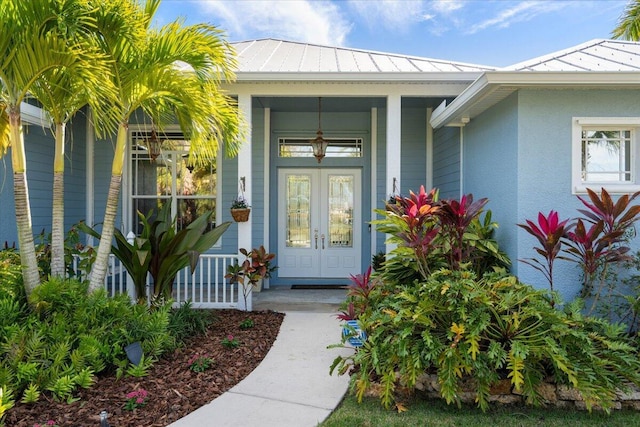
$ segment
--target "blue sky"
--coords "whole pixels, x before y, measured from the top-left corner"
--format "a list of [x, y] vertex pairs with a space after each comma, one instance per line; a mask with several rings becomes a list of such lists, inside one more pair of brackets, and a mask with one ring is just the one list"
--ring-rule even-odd
[[627, 0], [525, 0], [342, 0], [338, 1], [318, 0], [163, 0], [157, 16], [158, 24], [164, 24], [182, 16], [188, 24], [203, 22], [211, 23], [225, 30], [229, 42], [264, 38], [273, 38], [327, 45], [362, 49], [494, 66], [505, 66], [574, 46], [596, 38], [610, 38], [610, 34], [627, 4]]

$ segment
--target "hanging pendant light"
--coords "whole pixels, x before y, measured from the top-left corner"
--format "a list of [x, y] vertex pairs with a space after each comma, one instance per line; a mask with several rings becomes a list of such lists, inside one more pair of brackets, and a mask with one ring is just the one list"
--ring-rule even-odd
[[147, 146], [151, 160], [155, 162], [159, 156], [161, 152], [161, 142], [158, 137], [155, 127], [154, 128], [152, 124], [152, 128], [150, 133], [150, 137], [146, 140]]
[[328, 145], [328, 141], [323, 138], [323, 133], [321, 130], [321, 96], [318, 99], [318, 126], [317, 137], [310, 142], [313, 150], [314, 156], [317, 160], [319, 164], [324, 157], [326, 153], [326, 149]]

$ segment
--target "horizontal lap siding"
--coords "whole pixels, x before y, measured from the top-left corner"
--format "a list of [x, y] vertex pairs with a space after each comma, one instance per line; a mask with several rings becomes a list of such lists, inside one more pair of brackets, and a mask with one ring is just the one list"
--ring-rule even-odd
[[440, 198], [458, 198], [460, 194], [460, 148], [459, 141], [460, 130], [456, 128], [443, 127], [434, 131], [433, 156], [433, 179], [434, 187], [440, 189]]
[[401, 137], [402, 142], [401, 161], [401, 193], [409, 195], [409, 190], [417, 193], [422, 185], [426, 184], [426, 109], [420, 108], [402, 108]]
[[65, 164], [65, 231], [81, 220], [85, 220], [86, 216], [86, 184], [87, 180], [86, 169], [86, 121], [83, 116], [76, 116], [73, 121], [68, 127], [71, 132], [71, 136], [70, 140], [67, 144]]

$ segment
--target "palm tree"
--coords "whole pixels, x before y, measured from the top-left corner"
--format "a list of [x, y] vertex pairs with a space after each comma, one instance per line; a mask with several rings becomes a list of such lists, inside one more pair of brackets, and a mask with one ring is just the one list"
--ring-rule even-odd
[[640, 41], [640, 0], [630, 0], [618, 22], [617, 26], [612, 33], [612, 37], [616, 39], [622, 39], [634, 41]]
[[[82, 20], [80, 2], [75, 0], [41, 0], [37, 1], [3, 0], [0, 5], [0, 93], [2, 140], [1, 146], [5, 149], [11, 146], [12, 165], [14, 177], [14, 192], [18, 237], [25, 290], [28, 296], [40, 281], [36, 258], [32, 227], [27, 178], [26, 159], [20, 108], [22, 102], [28, 99], [36, 81], [46, 74], [53, 75], [61, 71], [79, 75], [96, 69], [91, 62], [95, 57], [87, 56], [81, 47], [69, 44], [67, 34], [72, 31], [78, 23], [74, 18]], [[49, 21], [60, 25], [46, 25]]]
[[[40, 75], [31, 88], [30, 93], [38, 100], [50, 119], [55, 137], [55, 147], [53, 169], [52, 215], [51, 258], [51, 276], [61, 276], [65, 275], [64, 232], [64, 180], [66, 124], [84, 107], [89, 104], [98, 120], [94, 121], [94, 127], [100, 136], [103, 130], [114, 118], [109, 119], [113, 110], [111, 102], [115, 97], [115, 91], [109, 74], [111, 70], [107, 64], [107, 57], [96, 46], [97, 29], [94, 18], [89, 15], [94, 11], [85, 2], [74, 7], [74, 22], [64, 22], [68, 25], [74, 25], [75, 30], [71, 35], [77, 45], [82, 48], [84, 57], [88, 61], [87, 66], [80, 69], [50, 69]], [[43, 26], [59, 25], [56, 21], [42, 22]], [[59, 14], [64, 19], [70, 14]], [[80, 15], [83, 19], [77, 19]]]
[[121, 40], [116, 37], [105, 41], [103, 48], [112, 57], [114, 82], [119, 94], [118, 129], [102, 232], [96, 260], [91, 273], [90, 291], [103, 287], [113, 236], [127, 142], [129, 117], [140, 109], [160, 127], [172, 120], [177, 120], [183, 132], [191, 140], [190, 163], [196, 164], [216, 155], [219, 144], [223, 143], [227, 155], [237, 155], [240, 123], [234, 101], [220, 92], [218, 88], [221, 79], [232, 80], [235, 63], [230, 45], [223, 40], [221, 31], [215, 27], [203, 24], [186, 26], [179, 20], [158, 29], [151, 28], [151, 22], [159, 4], [159, 0], [147, 0], [138, 21], [145, 26], [145, 33], [125, 49]]

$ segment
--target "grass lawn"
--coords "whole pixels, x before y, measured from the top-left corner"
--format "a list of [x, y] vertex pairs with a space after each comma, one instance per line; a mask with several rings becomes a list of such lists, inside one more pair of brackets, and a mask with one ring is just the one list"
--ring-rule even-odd
[[400, 413], [382, 408], [378, 399], [367, 398], [359, 405], [354, 396], [347, 396], [339, 407], [324, 423], [320, 424], [321, 427], [398, 427], [431, 426], [445, 427], [449, 426], [464, 427], [501, 427], [556, 426], [561, 427], [588, 426], [618, 427], [640, 426], [640, 412], [628, 411], [612, 411], [611, 416], [601, 412], [589, 413], [585, 411], [532, 408], [528, 407], [496, 407], [485, 413], [472, 406], [463, 406], [460, 410], [456, 405], [448, 406], [442, 401], [427, 401], [415, 400], [407, 403], [408, 411]]

